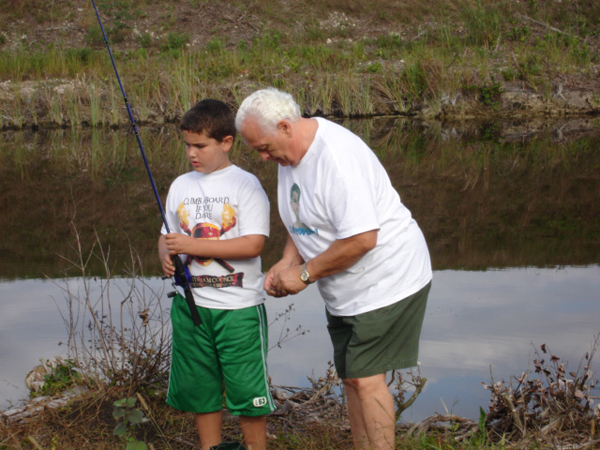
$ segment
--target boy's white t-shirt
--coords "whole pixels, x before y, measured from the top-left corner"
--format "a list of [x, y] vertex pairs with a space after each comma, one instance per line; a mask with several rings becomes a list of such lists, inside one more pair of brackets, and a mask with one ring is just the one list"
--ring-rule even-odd
[[[179, 176], [170, 187], [165, 206], [165, 214], [170, 232], [186, 234], [201, 239], [217, 239], [224, 240], [249, 235], [263, 235], [268, 237], [270, 229], [269, 201], [260, 183], [256, 177], [234, 165], [208, 174], [193, 171]], [[192, 280], [192, 288], [196, 305], [215, 309], [239, 309], [263, 303], [265, 298], [260, 257], [246, 259], [226, 260], [205, 259], [186, 255], [180, 255], [184, 264], [188, 264]], [[161, 234], [167, 234], [166, 228], [163, 223]]]
[[385, 170], [371, 149], [358, 137], [345, 128], [325, 119], [317, 118], [319, 126], [313, 143], [297, 166], [278, 167], [278, 203], [280, 215], [303, 259], [307, 261], [326, 251], [335, 240], [347, 238], [367, 231], [378, 230], [377, 245], [350, 268], [337, 274], [320, 279], [317, 284], [329, 312], [337, 316], [356, 315], [390, 305], [417, 292], [431, 280], [432, 274], [429, 253], [423, 234], [410, 212], [402, 203]]

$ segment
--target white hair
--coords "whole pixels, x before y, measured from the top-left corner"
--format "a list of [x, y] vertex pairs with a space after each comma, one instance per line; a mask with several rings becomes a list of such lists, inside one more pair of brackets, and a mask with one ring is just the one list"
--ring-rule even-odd
[[280, 91], [272, 87], [256, 91], [244, 100], [237, 111], [235, 123], [236, 128], [239, 132], [244, 122], [248, 117], [252, 117], [265, 133], [275, 133], [277, 127], [277, 123], [281, 120], [287, 119], [294, 122], [301, 117], [301, 109], [290, 94]]

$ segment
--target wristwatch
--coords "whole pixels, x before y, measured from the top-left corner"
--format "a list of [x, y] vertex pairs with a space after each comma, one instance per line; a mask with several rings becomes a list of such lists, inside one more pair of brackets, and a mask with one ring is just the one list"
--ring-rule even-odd
[[310, 276], [308, 272], [306, 267], [306, 263], [305, 262], [302, 266], [300, 274], [300, 279], [307, 285], [312, 283], [311, 279], [310, 281]]

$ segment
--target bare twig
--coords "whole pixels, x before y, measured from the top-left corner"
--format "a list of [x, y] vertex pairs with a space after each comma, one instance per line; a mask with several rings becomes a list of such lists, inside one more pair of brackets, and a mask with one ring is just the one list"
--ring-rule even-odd
[[551, 26], [550, 25], [521, 14], [520, 13], [516, 13], [516, 15], [520, 17], [521, 19], [526, 20], [531, 22], [545, 27], [560, 34], [567, 35], [569, 34], [564, 32], [563, 31]]

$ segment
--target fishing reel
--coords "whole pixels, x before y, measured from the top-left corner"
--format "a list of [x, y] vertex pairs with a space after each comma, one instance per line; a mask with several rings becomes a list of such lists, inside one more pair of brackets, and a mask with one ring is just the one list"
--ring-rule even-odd
[[[174, 257], [174, 261], [176, 269], [175, 273], [173, 277], [173, 281], [172, 285], [176, 289], [166, 294], [168, 298], [172, 298], [176, 296], [179, 292], [177, 288], [181, 288], [185, 291], [189, 287], [189, 283], [191, 282], [192, 278], [187, 265], [184, 265], [179, 257]], [[163, 277], [163, 279], [169, 278], [171, 277]], [[185, 293], [181, 295], [185, 295]]]

